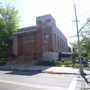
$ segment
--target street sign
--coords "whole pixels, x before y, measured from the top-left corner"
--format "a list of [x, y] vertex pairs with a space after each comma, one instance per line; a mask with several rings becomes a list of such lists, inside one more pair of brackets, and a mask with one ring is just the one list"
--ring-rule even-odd
[[77, 35], [73, 35], [68, 37], [73, 38], [77, 37]]

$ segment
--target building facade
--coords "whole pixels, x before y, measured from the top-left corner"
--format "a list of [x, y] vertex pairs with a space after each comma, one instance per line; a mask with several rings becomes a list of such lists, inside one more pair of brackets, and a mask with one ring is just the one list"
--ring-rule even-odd
[[40, 16], [36, 18], [36, 24], [37, 25], [23, 28], [20, 29], [15, 32], [12, 33], [12, 36], [13, 38], [10, 43], [9, 48], [9, 52], [13, 53], [18, 56], [29, 55], [33, 54], [34, 53], [38, 53], [42, 54], [43, 61], [44, 60], [54, 60], [58, 59], [58, 53], [61, 52], [68, 52], [68, 48], [67, 39], [59, 29], [57, 28], [55, 19], [49, 14], [47, 15]]

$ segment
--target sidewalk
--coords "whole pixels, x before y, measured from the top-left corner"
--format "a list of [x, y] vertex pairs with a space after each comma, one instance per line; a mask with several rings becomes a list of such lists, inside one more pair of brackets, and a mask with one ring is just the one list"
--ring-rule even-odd
[[[67, 67], [58, 67], [44, 66], [35, 66], [23, 65], [25, 66], [17, 65], [6, 65], [4, 66], [0, 66], [0, 69], [10, 69], [14, 70], [12, 69], [25, 70], [39, 70], [48, 72], [52, 72], [54, 74], [81, 74], [79, 72], [79, 68]], [[84, 72], [88, 75], [90, 75], [90, 68], [84, 68]]]

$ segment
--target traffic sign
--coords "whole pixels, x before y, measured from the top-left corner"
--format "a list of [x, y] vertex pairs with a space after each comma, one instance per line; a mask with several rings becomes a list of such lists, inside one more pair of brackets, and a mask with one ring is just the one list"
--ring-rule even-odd
[[77, 35], [73, 35], [68, 37], [73, 38], [77, 37]]

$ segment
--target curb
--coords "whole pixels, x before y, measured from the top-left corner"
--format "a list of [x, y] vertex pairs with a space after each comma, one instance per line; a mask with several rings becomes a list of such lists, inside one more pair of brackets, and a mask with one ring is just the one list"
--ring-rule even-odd
[[[68, 74], [71, 75], [69, 74], [74, 75], [82, 75], [79, 73], [73, 73], [63, 72], [59, 72], [47, 71], [39, 69], [35, 70], [30, 70], [22, 69], [18, 69], [6, 68], [0, 68], [0, 70], [4, 70], [8, 71], [6, 70], [13, 71], [17, 71], [30, 72], [34, 72], [43, 73], [56, 74], [65, 74], [66, 75]], [[84, 75], [90, 75], [90, 73], [83, 73], [85, 74], [81, 74]]]

